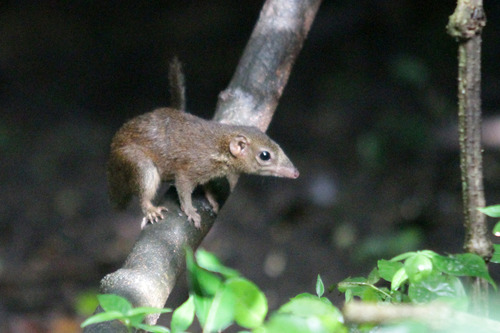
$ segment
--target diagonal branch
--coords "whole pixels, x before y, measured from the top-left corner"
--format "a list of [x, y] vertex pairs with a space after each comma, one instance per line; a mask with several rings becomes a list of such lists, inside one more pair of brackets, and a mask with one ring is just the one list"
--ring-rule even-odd
[[307, 35], [321, 1], [317, 0], [299, 1], [274, 0], [266, 1], [260, 14], [259, 20], [245, 49], [235, 73], [228, 88], [219, 95], [219, 101], [214, 119], [221, 122], [245, 125], [250, 124], [266, 131], [288, 79], [291, 69]]
[[[268, 127], [288, 78], [294, 62], [301, 48], [322, 0], [267, 0], [231, 82], [228, 88], [220, 94], [216, 113], [214, 119], [226, 123], [252, 125], [264, 130]], [[117, 294], [127, 298], [135, 306], [163, 307], [179, 276], [184, 270], [185, 245], [195, 249], [209, 231], [215, 220], [216, 216], [211, 213], [208, 202], [196, 192], [193, 196], [193, 203], [202, 217], [202, 227], [197, 229], [183, 217], [180, 217], [180, 210], [175, 192], [169, 191], [161, 204], [169, 209], [163, 222], [148, 226], [144, 229], [122, 268], [104, 277], [101, 283], [101, 292]], [[125, 327], [116, 322], [107, 322], [86, 327], [85, 332], [127, 332]], [[220, 205], [226, 200], [229, 194], [227, 181], [213, 182]], [[158, 320], [157, 315], [148, 316], [147, 323], [152, 324]]]

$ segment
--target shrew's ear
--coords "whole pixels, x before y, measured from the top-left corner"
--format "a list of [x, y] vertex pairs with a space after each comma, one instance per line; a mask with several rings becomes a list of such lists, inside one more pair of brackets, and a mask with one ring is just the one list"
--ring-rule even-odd
[[245, 136], [241, 135], [236, 135], [238, 136], [233, 137], [231, 141], [230, 140], [229, 148], [232, 155], [236, 157], [241, 157], [247, 154], [249, 141], [248, 140]]

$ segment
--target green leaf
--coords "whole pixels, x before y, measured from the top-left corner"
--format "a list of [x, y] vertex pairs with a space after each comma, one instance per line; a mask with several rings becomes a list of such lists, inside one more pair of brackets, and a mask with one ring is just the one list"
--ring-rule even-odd
[[228, 288], [224, 284], [217, 292], [214, 297], [209, 309], [208, 314], [203, 329], [204, 332], [213, 332], [220, 331], [224, 329], [233, 323], [234, 319], [235, 307], [235, 296], [232, 291], [232, 289]]
[[223, 281], [216, 275], [203, 269], [197, 270], [195, 278], [202, 294], [206, 296], [213, 296], [219, 289]]
[[324, 293], [324, 285], [322, 280], [319, 274], [318, 274], [317, 278], [316, 287], [316, 294], [319, 296], [317, 297], [322, 297]]
[[[380, 292], [380, 289], [372, 285], [370, 285], [370, 287], [365, 289], [362, 295], [360, 295], [361, 299], [364, 301], [369, 302], [373, 302], [382, 301], [384, 298]], [[386, 292], [384, 296], [389, 296]]]
[[325, 315], [336, 321], [344, 321], [341, 313], [336, 307], [331, 304], [327, 304], [316, 297], [306, 298], [308, 297], [299, 297], [301, 298], [294, 297], [287, 303], [281, 306], [278, 311], [280, 313], [291, 313], [296, 315], [305, 316], [321, 316]]
[[379, 281], [381, 277], [377, 268], [374, 268], [369, 274], [367, 280], [367, 282], [371, 284], [375, 284]]
[[125, 298], [114, 294], [102, 294], [96, 296], [103, 310], [107, 312], [112, 311], [117, 311], [125, 314], [133, 308], [131, 303]]
[[310, 293], [304, 292], [306, 293], [301, 293], [295, 296], [294, 298], [310, 298], [308, 299], [312, 298], [316, 299], [318, 298], [317, 295], [314, 295]]
[[410, 284], [408, 291], [408, 295], [413, 302], [420, 303], [427, 303], [438, 298], [457, 299], [461, 299], [466, 297], [466, 295], [462, 284], [458, 278], [454, 276], [433, 274], [417, 283]]
[[186, 265], [188, 273], [188, 280], [189, 286], [191, 291], [201, 296], [214, 296], [220, 286], [222, 282], [221, 278], [213, 273], [206, 270], [202, 268], [195, 262], [193, 254], [191, 249], [186, 249]]
[[120, 312], [116, 311], [107, 311], [109, 312], [104, 312], [96, 314], [90, 317], [81, 324], [81, 327], [85, 327], [92, 324], [108, 321], [124, 318], [124, 314]]
[[436, 256], [433, 261], [438, 270], [451, 275], [460, 276], [471, 276], [483, 278], [487, 281], [496, 289], [496, 285], [495, 283], [489, 274], [486, 264], [480, 256], [470, 253], [451, 255], [447, 257], [443, 256]]
[[146, 316], [145, 314], [131, 314], [126, 316], [125, 315], [123, 322], [128, 326], [136, 327], [138, 325], [142, 324]]
[[391, 298], [389, 299], [394, 303], [406, 303], [410, 301], [407, 295], [401, 291], [399, 290], [390, 290], [386, 288], [381, 288], [381, 290], [386, 292], [389, 293]]
[[374, 285], [367, 282], [366, 283], [367, 279], [357, 277], [359, 278], [349, 278], [339, 283], [338, 286], [339, 291], [345, 292], [346, 302], [349, 302], [353, 296], [358, 296], [364, 301], [380, 301], [391, 297], [388, 293], [379, 288]]
[[322, 297], [318, 299], [320, 299], [320, 300], [328, 305], [332, 305], [333, 307], [333, 304], [329, 299], [325, 297]]
[[401, 261], [413, 256], [417, 255], [417, 252], [406, 252], [390, 259], [390, 261]]
[[[304, 297], [297, 298], [295, 297], [279, 308], [278, 312], [272, 316], [270, 322], [272, 322], [277, 317], [286, 320], [281, 324], [286, 325], [281, 332], [337, 332], [336, 329], [342, 327], [343, 318], [341, 313], [337, 308], [330, 304], [328, 304], [315, 297], [310, 298]], [[290, 330], [288, 326], [290, 322], [295, 323], [302, 328], [302, 331]], [[280, 327], [275, 322], [273, 327]], [[280, 315], [286, 315], [281, 318]]]
[[304, 298], [313, 299], [318, 299], [326, 304], [330, 306], [331, 304], [333, 307], [333, 304], [328, 298], [324, 297], [317, 298], [319, 297], [310, 293], [301, 293], [294, 297], [294, 299]]
[[227, 267], [223, 265], [215, 255], [209, 252], [202, 249], [198, 249], [196, 253], [196, 260], [199, 266], [209, 271], [210, 271], [222, 274], [224, 277], [229, 278], [241, 276], [239, 272], [233, 269]]
[[286, 313], [275, 313], [265, 325], [263, 329], [258, 329], [253, 332], [257, 333], [327, 333], [331, 332], [338, 333], [346, 333], [348, 332], [342, 323], [336, 322], [331, 325], [322, 321], [320, 318], [314, 317], [304, 317]]
[[185, 248], [186, 256], [186, 268], [190, 273], [193, 269], [194, 271], [197, 267], [194, 257], [192, 248], [186, 246]]
[[426, 256], [422, 254], [418, 254], [409, 258], [405, 261], [404, 266], [406, 272], [411, 283], [414, 283], [420, 281], [431, 273], [433, 269], [433, 265], [431, 260]]
[[194, 320], [195, 310], [194, 298], [191, 294], [188, 299], [180, 306], [173, 312], [171, 323], [171, 329], [173, 333], [182, 332], [186, 330], [190, 327]]
[[423, 251], [418, 251], [418, 253], [427, 257], [432, 260], [434, 257], [439, 256], [436, 252], [429, 250], [421, 250]]
[[500, 222], [497, 222], [494, 227], [493, 230], [493, 232], [494, 236], [499, 237], [500, 237]]
[[154, 325], [140, 324], [136, 326], [136, 327], [141, 329], [147, 332], [160, 333], [170, 333], [170, 330], [167, 328], [162, 326]]
[[500, 217], [500, 205], [491, 205], [493, 206], [489, 206], [482, 208], [477, 208], [478, 210], [486, 215], [491, 217], [498, 218]]
[[342, 281], [337, 284], [337, 289], [341, 292], [346, 292], [349, 290], [353, 291], [356, 293], [360, 292], [367, 284], [367, 279], [363, 277], [356, 277], [352, 278], [348, 278]]
[[317, 328], [314, 330], [309, 327], [307, 318], [298, 317], [293, 315], [287, 314], [273, 314], [270, 319], [266, 324], [264, 330], [257, 330], [258, 333], [281, 333], [285, 332], [290, 333], [299, 333], [322, 332], [326, 332], [326, 330], [322, 327], [318, 320], [314, 321], [317, 323]]
[[363, 290], [364, 290], [364, 288], [367, 284], [367, 279], [363, 277], [356, 277], [352, 278], [348, 278], [338, 283], [337, 287], [340, 292], [345, 292], [348, 290], [350, 290], [356, 293], [356, 294]]
[[232, 291], [235, 300], [234, 317], [237, 324], [245, 328], [254, 328], [261, 325], [265, 318], [268, 309], [267, 300], [264, 294], [255, 284], [248, 280], [243, 278], [236, 278], [226, 281], [226, 288], [228, 288]]
[[127, 315], [131, 316], [140, 315], [145, 315], [159, 313], [167, 313], [172, 311], [171, 309], [165, 308], [145, 307], [136, 307], [138, 308], [134, 308], [129, 311], [128, 311]]
[[403, 267], [403, 265], [401, 262], [385, 260], [381, 259], [383, 260], [378, 260], [377, 267], [378, 265], [378, 272], [381, 278], [385, 280], [390, 282], [393, 278], [395, 273]]
[[97, 290], [90, 289], [81, 292], [77, 294], [74, 305], [74, 308], [78, 315], [82, 317], [87, 317], [93, 314], [96, 308], [99, 304], [97, 297]]
[[408, 276], [404, 267], [403, 267], [400, 269], [395, 273], [391, 282], [391, 290], [397, 290], [408, 278]]
[[494, 244], [494, 252], [492, 257], [490, 261], [494, 263], [500, 263], [500, 244]]
[[210, 297], [205, 297], [195, 294], [193, 294], [195, 307], [196, 311], [196, 315], [202, 327], [203, 325], [204, 327], [212, 302], [212, 298]]
[[354, 294], [353, 296], [353, 291], [351, 289], [347, 289], [345, 292], [345, 302], [347, 303], [353, 300]]

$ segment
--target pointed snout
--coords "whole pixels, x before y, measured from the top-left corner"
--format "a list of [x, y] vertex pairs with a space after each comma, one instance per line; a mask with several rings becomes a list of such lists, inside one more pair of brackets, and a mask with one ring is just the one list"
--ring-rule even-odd
[[295, 179], [299, 177], [299, 170], [294, 167], [279, 167], [276, 171], [276, 175], [280, 177]]
[[294, 168], [289, 178], [295, 179], [299, 177], [300, 173], [299, 173], [298, 169]]

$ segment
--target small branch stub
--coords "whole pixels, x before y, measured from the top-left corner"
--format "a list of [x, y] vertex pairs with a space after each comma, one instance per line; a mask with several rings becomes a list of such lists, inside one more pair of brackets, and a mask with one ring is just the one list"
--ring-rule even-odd
[[486, 16], [481, 1], [461, 1], [459, 0], [454, 13], [450, 16], [447, 28], [448, 34], [458, 39], [469, 39], [480, 34], [486, 23]]

